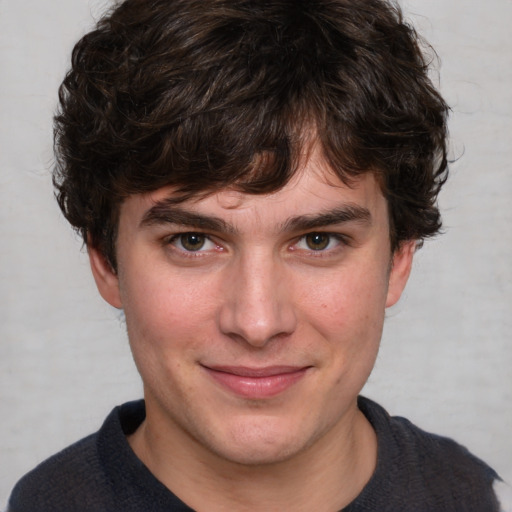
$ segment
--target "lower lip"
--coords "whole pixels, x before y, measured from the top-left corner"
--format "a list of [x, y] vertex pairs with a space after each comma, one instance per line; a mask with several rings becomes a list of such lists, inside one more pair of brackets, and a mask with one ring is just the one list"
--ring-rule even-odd
[[291, 387], [305, 376], [307, 368], [302, 368], [295, 371], [266, 376], [257, 376], [257, 377], [238, 375], [232, 373], [205, 368], [211, 377], [225, 388], [239, 396], [250, 399], [263, 399], [273, 397], [282, 393]]

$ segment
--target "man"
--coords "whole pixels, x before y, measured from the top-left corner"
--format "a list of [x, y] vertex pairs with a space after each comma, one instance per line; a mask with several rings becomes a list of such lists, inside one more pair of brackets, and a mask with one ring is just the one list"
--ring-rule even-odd
[[453, 441], [424, 433], [403, 419], [390, 418], [382, 408], [359, 395], [376, 359], [386, 308], [397, 302], [406, 283], [417, 246], [442, 226], [435, 199], [446, 178], [446, 104], [430, 83], [415, 32], [402, 22], [400, 11], [386, 2], [371, 0], [348, 1], [126, 0], [75, 46], [72, 68], [61, 89], [55, 136], [59, 162], [54, 177], [60, 207], [87, 244], [93, 274], [103, 299], [124, 311], [131, 349], [144, 384], [144, 400], [116, 408], [99, 431], [42, 464], [16, 485], [8, 510], [199, 510], [273, 510], [364, 511], [500, 510], [493, 488], [497, 474]]

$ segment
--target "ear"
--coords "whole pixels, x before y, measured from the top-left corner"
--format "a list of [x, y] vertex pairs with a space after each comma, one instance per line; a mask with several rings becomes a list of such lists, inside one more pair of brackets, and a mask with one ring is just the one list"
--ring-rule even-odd
[[417, 246], [416, 239], [402, 243], [394, 252], [392, 260], [392, 266], [390, 271], [388, 289], [386, 303], [386, 307], [389, 307], [395, 304], [399, 299], [406, 285], [412, 266], [413, 257]]
[[91, 269], [99, 292], [105, 301], [114, 307], [120, 309], [122, 308], [122, 303], [119, 288], [119, 280], [117, 274], [101, 252], [97, 249], [91, 246], [88, 246], [88, 252]]

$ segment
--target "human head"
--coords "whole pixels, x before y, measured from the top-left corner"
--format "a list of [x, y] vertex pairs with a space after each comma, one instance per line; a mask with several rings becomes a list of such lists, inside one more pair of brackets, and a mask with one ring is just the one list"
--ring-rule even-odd
[[116, 6], [75, 46], [71, 68], [60, 89], [60, 106], [55, 129], [58, 163], [54, 176], [59, 203], [67, 218], [87, 242], [101, 251], [115, 270], [115, 238], [120, 203], [130, 195], [156, 190], [166, 185], [176, 186], [183, 199], [231, 187], [254, 195], [279, 190], [292, 176], [311, 138], [320, 143], [327, 162], [345, 183], [364, 172], [374, 172], [388, 203], [392, 249], [405, 240], [421, 240], [438, 232], [441, 224], [435, 198], [446, 178], [446, 105], [427, 77], [428, 67], [414, 30], [403, 22], [399, 7], [384, 0], [208, 0], [128, 0]]

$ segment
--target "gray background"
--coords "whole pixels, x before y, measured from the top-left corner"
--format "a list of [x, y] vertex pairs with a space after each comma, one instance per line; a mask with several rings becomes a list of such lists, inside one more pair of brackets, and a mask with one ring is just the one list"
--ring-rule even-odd
[[[461, 157], [452, 167], [452, 177], [440, 199], [447, 233], [428, 243], [417, 255], [412, 277], [402, 301], [388, 313], [381, 354], [364, 393], [382, 403], [391, 413], [406, 416], [426, 429], [454, 437], [496, 468], [508, 482], [512, 482], [512, 230], [512, 166], [512, 0], [412, 0], [402, 2], [407, 12], [441, 57], [440, 86], [453, 111], [450, 127], [452, 156]], [[94, 0], [0, 0], [0, 302], [0, 506], [4, 503], [15, 481], [42, 459], [97, 428], [113, 405], [141, 396], [141, 385], [132, 362], [119, 314], [102, 302], [97, 295], [80, 242], [63, 220], [54, 202], [48, 169], [52, 166], [51, 117], [56, 101], [56, 91], [66, 69], [72, 44], [86, 31], [107, 3]]]

